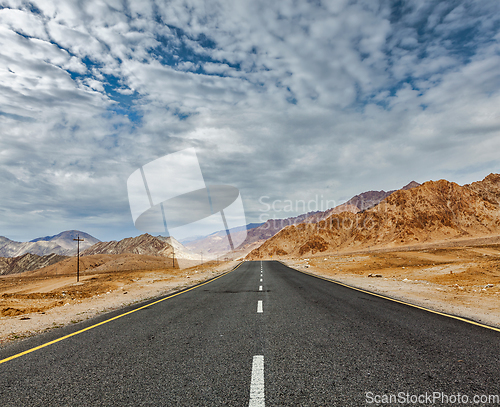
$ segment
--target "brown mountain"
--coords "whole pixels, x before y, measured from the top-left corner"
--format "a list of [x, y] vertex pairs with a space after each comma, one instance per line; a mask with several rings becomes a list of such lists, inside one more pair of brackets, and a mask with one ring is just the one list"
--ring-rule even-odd
[[482, 181], [463, 186], [444, 180], [427, 182], [417, 187], [399, 190], [386, 197], [383, 201], [374, 207], [357, 214], [343, 213], [331, 216], [327, 219], [313, 224], [302, 224], [285, 228], [248, 255], [248, 259], [274, 257], [300, 256], [341, 249], [352, 249], [368, 247], [388, 247], [456, 238], [466, 236], [474, 237], [500, 233], [500, 176], [492, 173]]
[[[175, 260], [200, 260], [200, 255], [189, 250], [176, 240], [170, 237], [159, 236], [155, 237], [146, 233], [136, 237], [123, 239], [119, 241], [101, 242], [95, 244], [81, 253], [82, 256], [102, 254], [134, 254], [152, 256], [156, 256], [172, 258], [172, 251], [174, 251]], [[172, 250], [172, 244], [174, 249]]]
[[80, 254], [83, 256], [90, 256], [100, 254], [137, 254], [145, 256], [152, 256], [172, 258], [172, 244], [176, 263], [181, 268], [189, 267], [193, 264], [200, 261], [200, 254], [192, 252], [176, 240], [171, 237], [158, 236], [154, 237], [146, 233], [136, 237], [130, 237], [119, 241], [113, 240], [109, 242], [99, 242], [85, 250]]
[[473, 191], [477, 194], [483, 199], [495, 205], [500, 205], [500, 174], [494, 174], [492, 173], [485, 178], [481, 181], [473, 182], [475, 183], [464, 185]]
[[81, 253], [82, 256], [101, 254], [121, 254], [126, 253], [150, 255], [162, 256], [167, 257], [172, 256], [172, 249], [169, 243], [148, 234], [144, 234], [139, 236], [131, 238], [126, 238], [119, 241], [100, 242], [95, 244]]
[[[233, 254], [227, 254], [227, 256], [237, 257], [244, 256], [252, 250], [287, 226], [305, 223], [316, 223], [328, 218], [334, 214], [338, 214], [344, 212], [356, 213], [376, 205], [395, 191], [368, 191], [355, 196], [345, 203], [323, 211], [313, 211], [293, 217], [282, 219], [270, 219], [260, 226], [246, 230], [246, 239]], [[229, 251], [227, 240], [223, 239], [224, 231], [222, 234], [218, 233], [186, 243], [186, 247], [197, 253], [201, 251], [209, 255], [215, 256]], [[408, 190], [420, 185], [416, 182], [412, 181], [401, 189]], [[245, 231], [235, 232], [242, 235]]]
[[[345, 203], [324, 211], [311, 212], [295, 217], [284, 219], [273, 219], [269, 220], [262, 225], [247, 232], [247, 237], [243, 243], [242, 247], [251, 245], [261, 241], [263, 242], [273, 236], [285, 227], [291, 225], [295, 225], [303, 223], [316, 223], [328, 218], [335, 214], [346, 212], [354, 214], [375, 206], [390, 195], [396, 190], [386, 191], [370, 191], [364, 192], [353, 197]], [[412, 181], [401, 189], [403, 190], [409, 190], [420, 185], [419, 183]]]
[[[398, 190], [394, 190], [386, 191], [382, 190], [380, 191], [367, 191], [355, 196], [345, 203], [348, 205], [352, 205], [356, 207], [361, 211], [371, 208], [379, 204], [383, 200]], [[403, 190], [409, 190], [416, 187], [421, 185], [415, 181], [412, 181], [400, 189]]]
[[52, 254], [41, 256], [35, 254], [27, 253], [20, 256], [14, 257], [0, 258], [0, 275], [4, 275], [21, 273], [26, 271], [30, 271], [49, 266], [68, 258], [67, 256], [63, 256], [56, 254]]

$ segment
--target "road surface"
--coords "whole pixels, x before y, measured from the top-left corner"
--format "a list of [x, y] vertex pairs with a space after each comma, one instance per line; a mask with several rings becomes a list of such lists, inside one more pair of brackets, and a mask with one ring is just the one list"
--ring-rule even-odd
[[[384, 397], [407, 397], [392, 405], [446, 405], [442, 399], [424, 400], [422, 396], [467, 397], [471, 405], [475, 396], [500, 394], [500, 332], [415, 308], [307, 275], [291, 269], [278, 262], [244, 262], [235, 270], [206, 284], [0, 364], [0, 406], [117, 406], [355, 406], [374, 405]], [[121, 314], [123, 310], [93, 320], [63, 328], [0, 349], [0, 360]], [[428, 403], [410, 403], [417, 398]], [[487, 403], [475, 405], [499, 405]]]

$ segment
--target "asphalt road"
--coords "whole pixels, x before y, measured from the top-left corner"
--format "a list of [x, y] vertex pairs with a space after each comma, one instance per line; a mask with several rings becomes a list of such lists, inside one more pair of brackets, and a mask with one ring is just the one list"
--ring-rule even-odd
[[[420, 405], [463, 405], [464, 395], [472, 406], [474, 396], [500, 394], [500, 332], [477, 326], [357, 291], [292, 270], [277, 262], [245, 262], [234, 271], [207, 284], [19, 357], [0, 364], [0, 406], [309, 406]], [[109, 318], [109, 314], [98, 319], [60, 329], [1, 349], [0, 360]], [[399, 393], [399, 403], [387, 404], [369, 403], [377, 397]], [[444, 396], [456, 398], [459, 393], [461, 403], [445, 403]], [[427, 403], [411, 403], [418, 398], [427, 393]], [[485, 402], [474, 405], [500, 405]], [[429, 404], [429, 395], [437, 397]]]

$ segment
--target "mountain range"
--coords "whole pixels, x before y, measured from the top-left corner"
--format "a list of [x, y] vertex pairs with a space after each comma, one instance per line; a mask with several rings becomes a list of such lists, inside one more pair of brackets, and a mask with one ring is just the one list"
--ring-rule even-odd
[[[427, 182], [420, 184], [413, 181], [399, 190], [391, 191], [367, 191], [355, 196], [345, 203], [325, 211], [310, 212], [293, 218], [269, 220], [263, 224], [250, 224], [247, 230], [233, 230], [234, 233], [246, 233], [248, 237], [236, 253], [227, 256], [235, 258], [247, 255], [247, 259], [255, 259], [305, 256], [336, 251], [368, 248], [386, 248], [467, 237], [475, 237], [500, 234], [500, 174], [490, 174], [484, 180], [461, 186], [445, 180]], [[220, 244], [225, 231], [218, 232], [206, 237], [197, 237], [182, 244], [171, 237], [153, 236], [146, 234], [117, 241], [103, 242], [81, 231], [66, 231], [54, 236], [49, 236], [22, 243], [0, 236], [0, 263], [0, 274], [7, 274], [47, 267], [51, 270], [65, 270], [54, 264], [76, 253], [74, 239], [78, 235], [84, 238], [81, 254], [90, 267], [109, 267], [125, 255], [142, 265], [133, 267], [146, 267], [140, 258], [159, 259], [152, 262], [159, 265], [174, 254], [178, 266], [185, 267], [201, 262], [200, 250], [207, 258], [229, 250]], [[72, 260], [67, 258], [68, 268]], [[31, 250], [36, 252], [27, 254]]]
[[79, 236], [85, 240], [80, 243], [80, 251], [101, 241], [84, 232], [75, 230], [65, 231], [53, 236], [49, 236], [38, 238], [28, 242], [21, 242], [13, 241], [5, 237], [0, 236], [0, 257], [18, 257], [28, 253], [35, 254], [41, 256], [52, 254], [56, 254], [64, 256], [69, 256], [76, 255], [77, 251], [77, 243], [73, 240]]
[[176, 259], [192, 260], [196, 260], [200, 259], [200, 254], [192, 252], [172, 237], [153, 236], [146, 233], [136, 237], [123, 239], [119, 241], [101, 242], [95, 244], [81, 253], [82, 256], [86, 256], [100, 254], [121, 254], [126, 253], [143, 255], [156, 256], [171, 258], [173, 252]]
[[[176, 266], [182, 268], [197, 264], [201, 261], [200, 254], [191, 252], [173, 238], [160, 236], [155, 237], [148, 234], [144, 234], [133, 238], [127, 238], [117, 241], [103, 242], [99, 241], [86, 249], [80, 252], [80, 258], [82, 272], [86, 269], [106, 270], [110, 268], [114, 270], [130, 267], [137, 269], [152, 267], [170, 267], [172, 263], [172, 246], [174, 250]], [[52, 272], [63, 275], [66, 270], [73, 270], [76, 265], [75, 257], [62, 256], [54, 253], [40, 256], [35, 254], [27, 253], [20, 256], [0, 258], [0, 275], [12, 274], [27, 271], [32, 271], [45, 268], [41, 274]], [[62, 232], [62, 236], [72, 236], [74, 231], [70, 233]], [[130, 266], [124, 265], [124, 258], [131, 262]], [[76, 232], [83, 236], [91, 236], [81, 232]]]
[[345, 212], [333, 215], [316, 223], [305, 223], [286, 227], [248, 255], [247, 259], [259, 259], [273, 257], [305, 256], [345, 249], [374, 248], [391, 247], [467, 237], [476, 237], [500, 234], [500, 174], [490, 174], [484, 180], [463, 186], [444, 180], [427, 182], [421, 185], [395, 191], [376, 205], [356, 214]]
[[[382, 191], [369, 191], [356, 195], [345, 203], [323, 211], [312, 211], [295, 217], [291, 217], [284, 219], [271, 219], [262, 224], [247, 229], [245, 239], [236, 252], [236, 258], [245, 255], [268, 239], [272, 237], [286, 226], [304, 223], [317, 223], [335, 214], [338, 214], [343, 212], [356, 213], [375, 206], [398, 190]], [[203, 251], [208, 254], [217, 255], [223, 253], [227, 253], [229, 249], [227, 242], [220, 234], [226, 232], [221, 232], [203, 238], [199, 238], [185, 244], [187, 248], [197, 252]], [[412, 181], [400, 189], [402, 190], [409, 190], [421, 185], [415, 181]], [[235, 233], [245, 233], [243, 230]]]

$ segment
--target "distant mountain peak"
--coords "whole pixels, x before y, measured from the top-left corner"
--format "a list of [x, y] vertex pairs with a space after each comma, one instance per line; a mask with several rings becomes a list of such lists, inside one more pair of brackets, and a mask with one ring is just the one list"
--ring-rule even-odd
[[78, 237], [91, 240], [94, 242], [99, 242], [100, 240], [96, 238], [85, 232], [77, 230], [67, 230], [55, 235], [51, 236], [40, 237], [32, 240], [29, 242], [48, 241], [53, 241], [59, 239], [70, 240], [74, 239]]
[[356, 214], [342, 213], [331, 217], [317, 225], [304, 224], [285, 228], [249, 254], [247, 259], [260, 259], [275, 256], [300, 256], [342, 249], [360, 249], [372, 247], [384, 248], [454, 239], [464, 237], [479, 237], [488, 236], [500, 233], [500, 221], [498, 217], [500, 209], [500, 177], [493, 174], [482, 181], [462, 186], [445, 180], [429, 181], [415, 188], [413, 182], [409, 184], [410, 190], [399, 190], [388, 196], [382, 204]]
[[400, 189], [404, 190], [409, 190], [416, 187], [420, 186], [421, 184], [415, 181], [412, 181], [406, 185]]
[[34, 239], [28, 242], [16, 242], [9, 239], [0, 237], [0, 256], [5, 257], [16, 257], [21, 256], [27, 253], [35, 254], [41, 256], [47, 255], [52, 253], [60, 255], [69, 256], [75, 255], [77, 251], [77, 245], [74, 239], [78, 236], [84, 239], [80, 244], [80, 249], [82, 250], [91, 246], [101, 241], [85, 232], [75, 230], [64, 231], [54, 236], [47, 236]]

